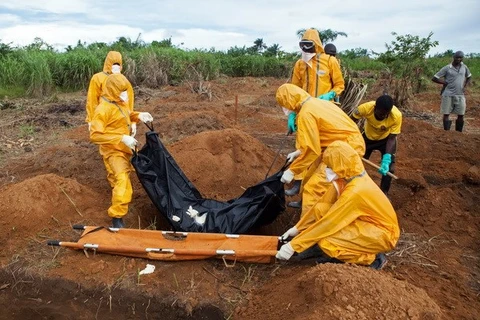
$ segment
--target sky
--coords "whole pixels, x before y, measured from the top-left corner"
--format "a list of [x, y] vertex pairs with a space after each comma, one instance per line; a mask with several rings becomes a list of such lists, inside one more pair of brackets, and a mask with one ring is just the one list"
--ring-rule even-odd
[[430, 54], [440, 53], [450, 49], [454, 51], [461, 50], [467, 53], [480, 53], [480, 0], [467, 0], [455, 2], [443, 0], [362, 0], [325, 1], [221, 0], [145, 0], [123, 1], [99, 0], [7, 0], [0, 2], [0, 42], [18, 46], [30, 45], [37, 36], [60, 51], [69, 45], [75, 46], [78, 41], [89, 43], [96, 42], [112, 43], [122, 36], [134, 40], [139, 38], [147, 43], [171, 38], [173, 44], [183, 49], [207, 49], [226, 50], [232, 47], [252, 46], [256, 38], [262, 38], [266, 45], [280, 44], [282, 50], [288, 52], [299, 52], [297, 30], [313, 27], [321, 30], [329, 29], [346, 33], [348, 37], [338, 37], [334, 42], [338, 51], [357, 48], [363, 48], [377, 52], [386, 52], [385, 44], [395, 40], [392, 32], [402, 35], [410, 34], [425, 38], [433, 31], [432, 40], [439, 40], [439, 45], [431, 50]]

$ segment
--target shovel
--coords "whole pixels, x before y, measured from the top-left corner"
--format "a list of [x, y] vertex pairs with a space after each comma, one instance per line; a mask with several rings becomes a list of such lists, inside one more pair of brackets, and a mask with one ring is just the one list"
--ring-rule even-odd
[[[362, 158], [362, 162], [363, 161], [373, 167], [377, 169], [377, 170], [381, 168], [380, 167], [374, 163], [368, 160], [369, 159]], [[395, 175], [389, 172], [387, 172], [387, 175], [395, 179], [397, 179], [399, 178]]]

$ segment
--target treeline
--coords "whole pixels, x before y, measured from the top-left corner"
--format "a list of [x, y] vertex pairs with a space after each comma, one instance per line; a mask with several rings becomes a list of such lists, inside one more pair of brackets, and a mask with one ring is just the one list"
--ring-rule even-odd
[[[262, 38], [256, 39], [251, 47], [232, 47], [226, 51], [208, 50], [184, 50], [174, 46], [171, 39], [146, 43], [138, 39], [134, 41], [121, 36], [114, 44], [98, 43], [89, 44], [78, 42], [76, 46], [69, 46], [62, 52], [58, 52], [51, 46], [38, 38], [30, 45], [20, 48], [15, 48], [0, 42], [0, 98], [27, 95], [37, 97], [45, 96], [57, 91], [73, 91], [87, 88], [91, 76], [103, 69], [103, 62], [108, 51], [115, 50], [122, 53], [124, 66], [123, 72], [135, 86], [142, 86], [156, 88], [166, 85], [177, 85], [185, 81], [204, 81], [213, 80], [222, 75], [233, 77], [277, 77], [287, 79], [290, 75], [295, 61], [300, 57], [299, 53], [286, 53], [276, 44], [269, 46], [264, 43]], [[431, 57], [426, 57], [429, 50], [439, 44], [432, 39], [432, 33], [426, 38], [410, 35], [391, 34], [396, 38], [390, 44], [386, 44], [386, 52], [377, 53], [360, 48], [341, 51], [337, 56], [347, 76], [357, 77], [366, 74], [359, 71], [369, 71], [370, 78], [362, 80], [371, 81], [383, 76], [389, 91], [400, 105], [404, 104], [412, 94], [424, 90], [435, 72], [452, 60], [453, 50]], [[474, 76], [480, 74], [480, 55], [468, 53], [465, 60]]]

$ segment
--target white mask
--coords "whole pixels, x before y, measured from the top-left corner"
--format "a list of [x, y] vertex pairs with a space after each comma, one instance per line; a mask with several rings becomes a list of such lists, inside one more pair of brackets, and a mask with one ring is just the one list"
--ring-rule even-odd
[[288, 116], [289, 116], [289, 113], [290, 115], [293, 111], [286, 108], [282, 107], [282, 109], [285, 115]]
[[302, 60], [307, 63], [317, 54], [315, 53], [307, 53], [302, 51]]
[[121, 73], [121, 66], [119, 65], [113, 65], [111, 69], [112, 73], [113, 74], [117, 74]]
[[331, 169], [327, 167], [325, 170], [327, 182], [331, 182], [338, 179], [338, 175]]
[[128, 95], [127, 91], [122, 91], [124, 92], [121, 92], [119, 96], [122, 101], [127, 102], [128, 100]]

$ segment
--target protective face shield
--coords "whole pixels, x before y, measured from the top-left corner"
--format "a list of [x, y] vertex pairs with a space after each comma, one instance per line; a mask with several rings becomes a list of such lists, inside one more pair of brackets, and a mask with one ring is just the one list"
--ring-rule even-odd
[[128, 95], [127, 91], [124, 91], [120, 93], [119, 97], [122, 101], [127, 102], [128, 100]]
[[338, 175], [331, 169], [327, 167], [326, 167], [325, 171], [326, 175], [326, 178], [328, 182], [331, 182], [338, 179]]
[[112, 70], [112, 74], [120, 74], [121, 72], [121, 66], [117, 64], [114, 64], [112, 67], [111, 72]]
[[302, 52], [311, 53], [315, 53], [315, 44], [313, 41], [309, 40], [303, 40], [299, 42], [299, 45]]
[[285, 115], [288, 116], [293, 112], [293, 111], [286, 108], [282, 107], [282, 109]]

